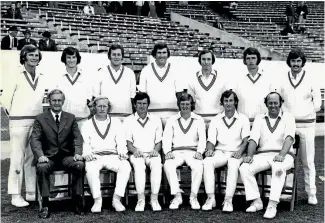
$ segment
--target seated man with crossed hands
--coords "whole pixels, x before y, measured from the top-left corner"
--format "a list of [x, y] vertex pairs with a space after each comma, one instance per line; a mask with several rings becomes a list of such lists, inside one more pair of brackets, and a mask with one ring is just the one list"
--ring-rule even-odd
[[165, 154], [166, 162], [165, 160], [164, 168], [171, 190], [171, 194], [175, 196], [169, 207], [171, 209], [178, 209], [179, 205], [182, 204], [182, 197], [176, 171], [177, 167], [182, 165], [184, 162], [191, 168], [192, 172], [190, 203], [192, 209], [200, 209], [200, 205], [197, 199], [197, 195], [202, 179], [203, 170], [202, 153], [204, 152], [206, 141], [206, 133], [204, 121], [202, 117], [192, 112], [196, 106], [192, 96], [184, 91], [178, 101], [178, 106], [180, 111], [178, 114], [171, 117], [167, 121], [163, 135], [163, 150]]

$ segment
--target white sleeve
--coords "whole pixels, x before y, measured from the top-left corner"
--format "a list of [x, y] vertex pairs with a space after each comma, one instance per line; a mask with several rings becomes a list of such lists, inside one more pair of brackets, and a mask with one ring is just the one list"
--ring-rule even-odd
[[163, 150], [165, 154], [166, 154], [171, 151], [172, 146], [173, 134], [173, 119], [168, 119], [163, 134]]
[[139, 85], [139, 89], [138, 89], [139, 91], [147, 93], [147, 74], [146, 67], [144, 67], [141, 72], [140, 77]]
[[92, 152], [91, 143], [90, 145], [91, 140], [91, 136], [90, 132], [91, 132], [89, 128], [88, 121], [82, 126], [81, 130], [81, 134], [83, 138], [83, 151], [82, 155], [85, 156], [91, 154]]
[[125, 133], [123, 126], [121, 122], [122, 121], [116, 120], [117, 133], [116, 134], [116, 141], [118, 154], [127, 154], [128, 151], [126, 146]]
[[211, 120], [208, 130], [208, 139], [207, 141], [211, 143], [215, 146], [217, 142], [217, 138], [218, 132], [216, 125], [217, 121], [215, 118]]
[[134, 73], [131, 69], [130, 71], [130, 74], [132, 74], [130, 78], [130, 98], [134, 98], [136, 94], [136, 78]]

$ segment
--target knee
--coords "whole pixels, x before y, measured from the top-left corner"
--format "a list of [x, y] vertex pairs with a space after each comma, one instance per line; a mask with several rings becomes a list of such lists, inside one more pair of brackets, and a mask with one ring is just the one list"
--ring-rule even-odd
[[123, 170], [123, 172], [130, 173], [131, 172], [131, 168], [130, 164], [127, 160], [123, 160], [122, 159], [121, 164], [119, 169]]
[[85, 168], [85, 163], [82, 161], [76, 161], [74, 166], [74, 170], [78, 172], [83, 172]]
[[173, 160], [169, 159], [170, 160], [166, 160], [164, 164], [164, 170], [167, 171], [176, 170], [176, 166], [174, 164]]
[[238, 159], [234, 158], [230, 158], [228, 161], [228, 168], [231, 169], [229, 168], [234, 168], [238, 169], [240, 167], [241, 161]]
[[197, 172], [203, 172], [203, 162], [198, 160], [198, 161], [193, 163], [193, 165], [191, 165], [191, 167], [192, 171]]
[[249, 164], [245, 163], [243, 163], [240, 167], [239, 169], [241, 176], [246, 175], [249, 173]]
[[204, 168], [211, 168], [213, 165], [213, 161], [212, 157], [207, 157], [203, 160], [203, 164]]
[[48, 174], [50, 169], [50, 167], [48, 163], [38, 163], [36, 169], [36, 171], [38, 175], [41, 174]]
[[133, 166], [135, 171], [145, 171], [146, 166], [145, 165], [144, 159], [142, 158], [135, 158], [133, 161]]

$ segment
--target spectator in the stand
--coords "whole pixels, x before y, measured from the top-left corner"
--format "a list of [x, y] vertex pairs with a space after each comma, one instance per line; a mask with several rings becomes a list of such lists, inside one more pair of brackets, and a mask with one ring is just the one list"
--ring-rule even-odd
[[294, 34], [295, 33], [293, 29], [293, 24], [287, 24], [285, 28], [280, 32], [281, 35], [286, 36], [289, 34]]
[[214, 27], [218, 29], [222, 29], [223, 31], [224, 28], [222, 23], [216, 18], [215, 23], [214, 21], [213, 27]]
[[25, 37], [24, 38], [19, 40], [18, 43], [18, 50], [20, 50], [26, 45], [27, 45], [31, 44], [37, 47], [37, 42], [33, 39], [31, 39], [31, 34], [30, 30], [26, 29], [28, 30], [25, 30], [23, 33]]
[[15, 2], [12, 2], [10, 6], [10, 8], [8, 8], [6, 13], [4, 17], [6, 18], [15, 19], [23, 19], [23, 18], [19, 9], [15, 7], [17, 6], [16, 5]]
[[55, 1], [49, 1], [48, 3], [48, 7], [51, 8], [58, 8], [58, 6], [59, 2]]
[[98, 1], [96, 6], [95, 4], [94, 7], [94, 14], [98, 15], [105, 14], [106, 14], [106, 10], [103, 6], [101, 1]]
[[39, 50], [42, 51], [57, 51], [57, 49], [55, 41], [56, 40], [52, 40], [51, 37], [51, 33], [47, 31], [46, 31], [42, 34], [43, 38], [39, 40]]
[[143, 5], [141, 9], [141, 15], [144, 16], [148, 16], [150, 10], [149, 3], [148, 1], [144, 1]]
[[133, 1], [123, 1], [122, 5], [122, 9], [123, 13], [130, 15], [136, 15], [136, 9], [135, 2]]
[[106, 13], [109, 13], [109, 2], [103, 2], [102, 4], [106, 11]]
[[188, 6], [188, 1], [179, 1], [179, 6]]
[[136, 1], [135, 6], [136, 4], [137, 15], [140, 16], [143, 14], [140, 12], [142, 12], [142, 8], [144, 4], [144, 1]]
[[22, 4], [20, 7], [20, 12], [23, 13], [27, 13], [28, 11], [28, 10], [25, 4]]
[[109, 6], [109, 12], [112, 13], [116, 13], [121, 14], [122, 12], [122, 7], [120, 2], [118, 1], [112, 1]]
[[164, 16], [165, 10], [166, 12], [166, 2], [164, 1], [156, 1], [155, 3], [157, 16], [160, 18], [163, 18]]
[[1, 49], [4, 50], [13, 50], [17, 48], [17, 42], [18, 42], [16, 37], [18, 33], [18, 31], [17, 27], [10, 27], [9, 30], [9, 35], [4, 37], [1, 42]]
[[83, 10], [85, 15], [95, 15], [94, 7], [92, 6], [91, 5], [91, 1], [88, 1], [86, 7], [85, 5]]
[[304, 32], [305, 29], [303, 23], [304, 25], [306, 18], [307, 20], [308, 9], [307, 4], [306, 6], [305, 2], [300, 2], [300, 4], [297, 8], [296, 12], [298, 16], [298, 22], [299, 24], [297, 28], [300, 32]]
[[156, 7], [155, 5], [155, 1], [149, 1], [149, 6], [150, 10], [149, 13], [149, 17], [153, 18], [157, 18]]
[[294, 8], [293, 3], [294, 2], [290, 1], [290, 4], [286, 6], [286, 10], [285, 13], [287, 17], [287, 24], [292, 25], [290, 24], [294, 24], [295, 20], [294, 18], [295, 12]]
[[238, 3], [234, 1], [229, 4], [230, 10], [237, 10], [238, 4]]

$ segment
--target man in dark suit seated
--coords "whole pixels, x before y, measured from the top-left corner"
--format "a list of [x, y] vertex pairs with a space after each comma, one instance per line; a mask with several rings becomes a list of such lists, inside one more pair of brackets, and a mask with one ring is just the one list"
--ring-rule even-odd
[[39, 40], [39, 50], [42, 51], [57, 51], [57, 49], [55, 41], [56, 40], [52, 40], [51, 37], [51, 33], [47, 31], [46, 31], [42, 34], [43, 38]]
[[6, 13], [4, 17], [6, 18], [15, 19], [23, 19], [21, 14], [20, 9], [16, 8], [16, 6], [15, 2], [12, 2], [10, 8], [8, 8]]
[[32, 44], [33, 45], [37, 47], [37, 42], [33, 39], [31, 39], [31, 34], [30, 30], [26, 29], [28, 30], [25, 30], [23, 33], [25, 37], [25, 38], [19, 40], [18, 43], [18, 50], [20, 50], [26, 45]]
[[16, 50], [17, 48], [17, 42], [18, 42], [16, 37], [18, 33], [18, 31], [17, 27], [10, 27], [8, 33], [9, 31], [9, 35], [4, 37], [1, 41], [1, 49], [4, 50]]
[[83, 178], [85, 165], [82, 156], [82, 143], [83, 141], [74, 115], [66, 112], [62, 111], [62, 105], [64, 104], [65, 96], [63, 92], [57, 89], [50, 91], [48, 96], [51, 109], [35, 117], [31, 139], [31, 147], [35, 157], [35, 161], [37, 161], [36, 170], [40, 192], [42, 197], [42, 207], [39, 213], [39, 218], [48, 218], [50, 214], [49, 206], [50, 184], [50, 175], [57, 168], [72, 172], [73, 177], [72, 182], [72, 196], [75, 203], [75, 208], [74, 210], [76, 214], [82, 214], [83, 208], [83, 201], [82, 197], [83, 189]]

